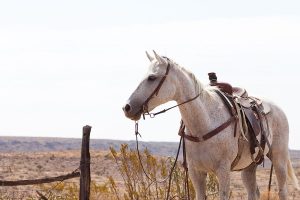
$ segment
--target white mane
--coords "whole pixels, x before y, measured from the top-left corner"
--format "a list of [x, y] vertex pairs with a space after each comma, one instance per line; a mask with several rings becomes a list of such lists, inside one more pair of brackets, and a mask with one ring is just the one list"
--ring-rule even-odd
[[209, 92], [216, 89], [214, 88], [216, 87], [210, 86], [205, 86], [198, 80], [199, 79], [195, 76], [196, 75], [187, 69], [181, 66], [171, 59], [167, 58], [171, 65], [171, 66], [175, 67], [181, 71], [189, 76], [193, 82], [195, 87], [195, 91], [198, 91], [201, 95], [202, 93], [202, 91], [205, 90]]

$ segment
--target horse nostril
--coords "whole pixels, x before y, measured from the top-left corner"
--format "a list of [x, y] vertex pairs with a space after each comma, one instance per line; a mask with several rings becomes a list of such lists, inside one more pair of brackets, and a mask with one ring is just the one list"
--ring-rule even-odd
[[129, 112], [131, 110], [131, 106], [128, 104], [126, 104], [124, 108], [124, 109], [125, 112]]

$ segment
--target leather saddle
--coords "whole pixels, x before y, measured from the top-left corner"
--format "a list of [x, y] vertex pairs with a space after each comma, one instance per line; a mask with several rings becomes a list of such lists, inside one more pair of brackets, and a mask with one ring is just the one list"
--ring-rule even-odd
[[[263, 116], [270, 112], [270, 106], [262, 101], [262, 100], [255, 97], [249, 96], [247, 92], [244, 88], [236, 87], [232, 87], [229, 83], [219, 82], [217, 81], [217, 77], [215, 73], [209, 73], [210, 85], [212, 86], [216, 86], [220, 91], [224, 93], [229, 100], [234, 104], [236, 102], [241, 111], [236, 110], [237, 112], [241, 112], [242, 116], [245, 116], [244, 123], [246, 123], [248, 130], [247, 129], [248, 134], [247, 137], [249, 141], [250, 145], [250, 150], [251, 154], [255, 154], [255, 148], [259, 147], [264, 150], [266, 142], [265, 120]], [[263, 159], [263, 155], [258, 155], [256, 160], [260, 160], [261, 163]], [[259, 140], [260, 137], [260, 142]]]
[[253, 97], [249, 96], [246, 90], [246, 89], [238, 87], [233, 87], [228, 83], [223, 82], [219, 82], [218, 83], [216, 74], [213, 72], [208, 74], [209, 76], [210, 84], [211, 86], [215, 86], [217, 87], [228, 96], [230, 96], [234, 98], [237, 102], [237, 103], [245, 108], [250, 108], [255, 104], [259, 106], [261, 110], [262, 113], [267, 114], [270, 112], [270, 106], [264, 102], [262, 100], [255, 97]]

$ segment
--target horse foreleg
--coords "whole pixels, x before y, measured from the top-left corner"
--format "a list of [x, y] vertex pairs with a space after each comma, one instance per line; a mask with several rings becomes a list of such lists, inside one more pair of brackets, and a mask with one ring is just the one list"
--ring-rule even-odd
[[219, 169], [216, 171], [216, 175], [219, 181], [219, 192], [220, 200], [227, 200], [229, 199], [230, 189], [230, 164], [221, 164]]
[[199, 170], [191, 168], [192, 169], [189, 169], [190, 178], [191, 178], [196, 194], [196, 200], [205, 200], [206, 198], [206, 181], [207, 173], [199, 171]]
[[256, 171], [257, 165], [254, 163], [252, 164], [241, 172], [242, 179], [247, 191], [248, 199], [249, 200], [258, 200], [260, 195], [259, 190], [257, 186], [256, 177]]

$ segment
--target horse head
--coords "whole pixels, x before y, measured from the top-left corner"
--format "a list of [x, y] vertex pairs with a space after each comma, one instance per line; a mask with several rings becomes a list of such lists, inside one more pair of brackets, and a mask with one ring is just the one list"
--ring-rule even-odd
[[172, 75], [171, 75], [173, 71], [169, 62], [168, 58], [160, 56], [154, 50], [154, 57], [150, 56], [146, 51], [146, 54], [150, 62], [147, 73], [146, 74], [136, 89], [131, 95], [124, 106], [123, 105], [123, 110], [126, 116], [131, 119], [136, 121], [139, 120], [142, 114], [149, 112], [158, 106], [162, 104], [172, 100], [176, 92], [176, 89]]

